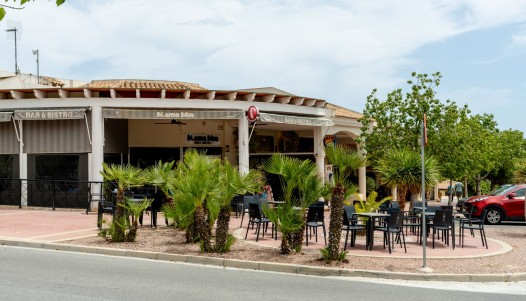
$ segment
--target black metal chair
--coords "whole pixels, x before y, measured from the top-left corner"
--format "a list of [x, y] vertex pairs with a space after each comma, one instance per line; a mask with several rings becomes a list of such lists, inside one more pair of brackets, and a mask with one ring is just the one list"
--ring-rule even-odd
[[429, 227], [433, 229], [432, 239], [432, 243], [433, 249], [435, 246], [435, 232], [438, 236], [439, 231], [442, 232], [442, 238], [449, 247], [449, 235], [451, 232], [453, 248], [454, 250], [455, 246], [455, 236], [453, 220], [453, 212], [449, 210], [436, 210], [435, 213], [432, 224], [431, 223]]
[[257, 196], [251, 195], [247, 195], [243, 196], [243, 208], [241, 212], [241, 220], [240, 229], [242, 226], [245, 214], [249, 213], [249, 204], [252, 203], [258, 204], [258, 200]]
[[116, 206], [114, 200], [110, 201], [102, 200], [98, 202], [97, 219], [97, 226], [100, 230], [102, 228], [102, 224], [103, 214], [110, 214], [113, 216], [115, 212]]
[[484, 210], [481, 215], [479, 219], [470, 219], [462, 220], [460, 221], [461, 237], [461, 246], [464, 247], [464, 229], [468, 229], [473, 232], [477, 230], [480, 231], [480, 234], [482, 242], [482, 246], [484, 246], [488, 249], [487, 239], [485, 234], [484, 225], [484, 221], [488, 210]]
[[308, 208], [306, 226], [305, 230], [306, 238], [306, 246], [308, 246], [309, 235], [314, 231], [315, 235], [315, 239], [317, 243], [317, 228], [322, 227], [325, 241], [325, 245], [327, 245], [326, 238], [326, 230], [324, 220], [324, 207], [317, 205], [312, 205]]
[[379, 205], [379, 207], [378, 212], [382, 213], [387, 212], [387, 210], [391, 205], [389, 200]]
[[407, 253], [405, 238], [404, 231], [403, 232], [404, 213], [399, 210], [392, 210], [388, 219], [384, 227], [376, 227], [375, 230], [382, 231], [384, 234], [384, 240], [383, 238], [384, 246], [384, 250], [387, 243], [390, 255], [392, 250], [391, 244], [394, 248], [394, 242], [397, 240], [402, 248], [402, 242], [404, 247], [405, 253]]
[[401, 211], [404, 215], [404, 221], [403, 226], [405, 229], [405, 233], [407, 236], [408, 232], [414, 233], [417, 237], [417, 243], [419, 242], [420, 232], [422, 222], [421, 217], [421, 215], [420, 215], [413, 210], [414, 211]]
[[346, 232], [346, 237], [344, 247], [344, 251], [346, 250], [349, 236], [349, 233], [351, 233], [351, 239], [350, 246], [354, 248], [356, 240], [356, 235], [358, 230], [365, 230], [365, 224], [360, 224], [358, 220], [355, 215], [355, 210], [354, 206], [345, 206], [343, 214], [343, 221], [342, 230]]
[[261, 228], [262, 224], [263, 226], [263, 232], [262, 236], [263, 238], [265, 233], [268, 228], [268, 224], [270, 221], [269, 219], [262, 217], [262, 215], [258, 204], [256, 203], [250, 203], [248, 204], [249, 212], [249, 221], [247, 227], [247, 231], [245, 237], [245, 241], [247, 238], [248, 232], [251, 224], [253, 228], [255, 224], [256, 226], [256, 242], [258, 241]]

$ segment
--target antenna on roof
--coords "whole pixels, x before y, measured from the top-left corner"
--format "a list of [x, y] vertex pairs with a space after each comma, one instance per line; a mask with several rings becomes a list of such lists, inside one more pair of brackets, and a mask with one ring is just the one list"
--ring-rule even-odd
[[20, 70], [17, 61], [17, 40], [20, 40], [22, 32], [22, 27], [20, 22], [16, 21], [9, 20], [5, 22], [7, 23], [7, 29], [5, 30], [7, 34], [7, 38], [10, 39], [14, 40], [15, 46], [15, 74], [20, 74]]

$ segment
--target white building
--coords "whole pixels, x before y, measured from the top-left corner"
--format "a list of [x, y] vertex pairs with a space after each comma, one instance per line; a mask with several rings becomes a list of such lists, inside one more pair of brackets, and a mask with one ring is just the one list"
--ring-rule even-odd
[[[32, 180], [69, 180], [81, 183], [102, 182], [100, 172], [103, 162], [132, 164], [139, 167], [145, 167], [159, 160], [179, 160], [186, 148], [198, 148], [238, 165], [242, 172], [258, 165], [275, 152], [316, 161], [320, 174], [324, 176], [326, 163], [323, 148], [325, 138], [357, 148], [354, 139], [360, 134], [359, 113], [327, 103], [325, 100], [299, 96], [274, 88], [227, 90], [211, 90], [192, 83], [152, 80], [97, 80], [87, 83], [41, 77], [39, 85], [34, 76], [0, 72], [0, 178], [21, 179], [19, 187], [13, 184], [7, 189], [0, 187], [0, 204], [18, 204], [32, 206], [50, 206], [41, 195], [38, 203], [31, 185], [37, 185]], [[80, 187], [61, 183], [62, 187], [48, 186], [47, 190], [53, 190], [55, 199], [57, 192], [78, 191]], [[247, 119], [246, 112], [253, 105], [259, 109], [259, 120], [251, 125]], [[365, 167], [358, 171], [360, 193], [365, 196]], [[66, 201], [53, 207], [79, 207], [75, 203]], [[12, 195], [20, 189], [20, 201]], [[87, 190], [100, 189], [90, 183]]]

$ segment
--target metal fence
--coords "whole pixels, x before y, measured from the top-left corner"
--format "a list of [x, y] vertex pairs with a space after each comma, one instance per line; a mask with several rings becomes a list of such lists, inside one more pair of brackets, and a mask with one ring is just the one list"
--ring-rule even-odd
[[21, 207], [25, 205], [32, 207], [63, 208], [78, 208], [89, 210], [92, 201], [97, 201], [103, 198], [103, 182], [60, 180], [15, 179], [0, 178], [0, 205], [12, 205]]

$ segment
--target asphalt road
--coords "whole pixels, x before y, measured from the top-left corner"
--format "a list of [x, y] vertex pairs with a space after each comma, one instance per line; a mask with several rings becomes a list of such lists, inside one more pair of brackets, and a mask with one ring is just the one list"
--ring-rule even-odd
[[383, 300], [478, 300], [524, 300], [526, 296], [513, 293], [511, 289], [499, 291], [494, 284], [487, 284], [489, 293], [463, 291], [456, 283], [436, 284], [440, 289], [413, 287], [410, 282], [355, 280], [349, 279], [305, 276], [221, 268], [158, 261], [33, 249], [0, 246], [0, 300], [196, 300]]

